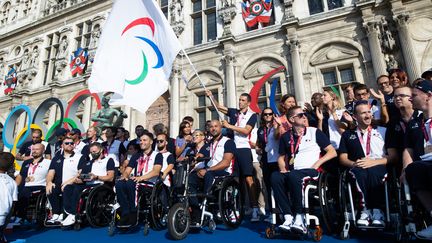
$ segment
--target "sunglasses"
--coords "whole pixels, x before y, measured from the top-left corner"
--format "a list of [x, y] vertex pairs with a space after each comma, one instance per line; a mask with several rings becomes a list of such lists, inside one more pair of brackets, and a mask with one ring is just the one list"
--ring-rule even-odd
[[62, 144], [67, 145], [73, 145], [75, 143], [73, 142], [65, 142]]
[[302, 112], [303, 113], [299, 113], [297, 114], [292, 116], [292, 117], [296, 117], [301, 118], [306, 117], [306, 113]]
[[412, 97], [410, 95], [404, 94], [395, 94], [394, 97], [395, 99], [399, 98], [403, 98]]
[[263, 116], [273, 116], [273, 113], [263, 113]]
[[158, 143], [164, 143], [166, 141], [164, 140], [157, 140]]

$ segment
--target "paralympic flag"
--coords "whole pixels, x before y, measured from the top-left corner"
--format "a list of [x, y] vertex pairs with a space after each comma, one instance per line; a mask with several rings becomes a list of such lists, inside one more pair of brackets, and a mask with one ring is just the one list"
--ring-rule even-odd
[[155, 100], [168, 90], [169, 84], [168, 80], [170, 76], [174, 60], [181, 49], [181, 45], [159, 6], [152, 0], [116, 0], [103, 29], [94, 61], [91, 75], [88, 82], [89, 89], [92, 93], [105, 92], [115, 92], [109, 104], [118, 105], [128, 105], [144, 113]]

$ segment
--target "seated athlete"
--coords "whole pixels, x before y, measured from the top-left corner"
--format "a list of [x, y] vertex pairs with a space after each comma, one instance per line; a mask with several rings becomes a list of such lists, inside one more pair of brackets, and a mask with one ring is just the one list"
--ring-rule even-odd
[[364, 200], [363, 207], [360, 217], [357, 221], [357, 225], [366, 226], [372, 225], [385, 227], [383, 212], [380, 208], [384, 205], [384, 187], [383, 180], [387, 171], [386, 169], [387, 159], [385, 147], [385, 138], [386, 128], [382, 127], [372, 127], [373, 116], [367, 101], [355, 102], [353, 118], [357, 121], [357, 128], [354, 130], [347, 130], [342, 134], [341, 143], [339, 149], [340, 154], [339, 158], [341, 164], [349, 168], [351, 173], [356, 180], [356, 182], [361, 191]]
[[[296, 232], [305, 234], [307, 231], [304, 224], [303, 199], [303, 182], [305, 178], [315, 178], [319, 176], [318, 168], [326, 162], [337, 156], [336, 150], [332, 146], [328, 137], [321, 131], [316, 128], [310, 127], [306, 127], [307, 121], [306, 115], [300, 106], [294, 106], [289, 109], [286, 115], [292, 126], [281, 138], [279, 148], [280, 155], [278, 160], [279, 172], [274, 172], [271, 177], [271, 183], [275, 199], [284, 215], [285, 222], [279, 227], [284, 230], [291, 230]], [[321, 150], [326, 152], [321, 157]], [[287, 156], [289, 163], [286, 163]], [[290, 196], [289, 198], [287, 192]]]

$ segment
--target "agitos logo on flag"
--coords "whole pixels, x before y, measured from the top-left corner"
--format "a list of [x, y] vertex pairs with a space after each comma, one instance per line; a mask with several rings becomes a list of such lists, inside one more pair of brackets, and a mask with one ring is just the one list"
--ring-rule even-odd
[[89, 90], [94, 93], [105, 92], [115, 92], [109, 104], [116, 105], [128, 105], [144, 113], [153, 102], [168, 90], [169, 84], [168, 80], [170, 76], [174, 60], [181, 49], [181, 45], [156, 1], [144, 0], [129, 0], [127, 1], [115, 1], [111, 12], [102, 30], [102, 34], [99, 42], [94, 61], [91, 75], [88, 82]]
[[[155, 28], [154, 21], [150, 18], [141, 18], [133, 21], [123, 30], [122, 35], [130, 29], [136, 26], [141, 25], [145, 25], [149, 26], [152, 32], [153, 37], [154, 36]], [[137, 36], [135, 37], [145, 42], [151, 46], [157, 56], [158, 61], [154, 67], [152, 68], [161, 68], [164, 64], [164, 60], [160, 50], [158, 46], [152, 41], [142, 36]], [[145, 51], [142, 51], [143, 63], [144, 63], [142, 72], [141, 73], [136, 79], [132, 80], [125, 80], [125, 82], [129, 84], [134, 85], [141, 83], [146, 77], [148, 73], [148, 65], [147, 58], [144, 52]]]

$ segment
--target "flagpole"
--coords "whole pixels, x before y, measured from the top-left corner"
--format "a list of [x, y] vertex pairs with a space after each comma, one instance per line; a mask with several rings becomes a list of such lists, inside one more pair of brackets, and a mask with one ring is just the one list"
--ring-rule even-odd
[[[197, 75], [199, 81], [201, 85], [204, 89], [206, 92], [207, 90], [207, 89], [204, 83], [200, 77], [194, 65], [191, 61], [189, 57], [183, 47], [182, 46], [182, 50], [184, 55], [188, 61], [196, 75]], [[216, 110], [218, 114], [220, 120], [223, 120], [224, 116], [219, 110], [217, 106], [216, 106], [212, 96], [209, 96], [209, 98], [212, 104]]]

